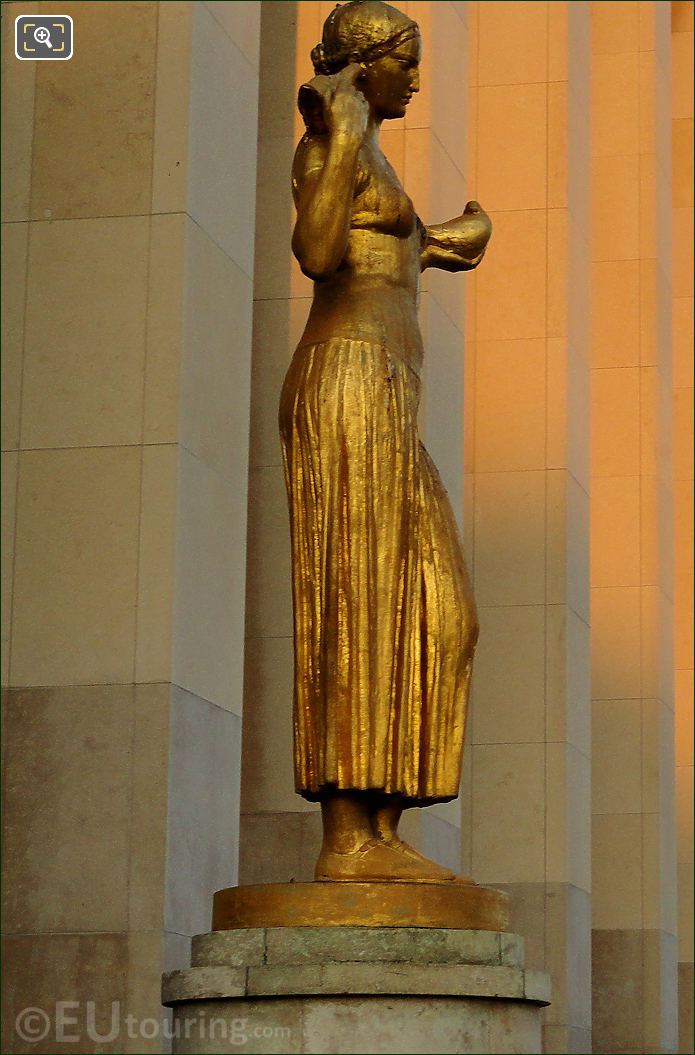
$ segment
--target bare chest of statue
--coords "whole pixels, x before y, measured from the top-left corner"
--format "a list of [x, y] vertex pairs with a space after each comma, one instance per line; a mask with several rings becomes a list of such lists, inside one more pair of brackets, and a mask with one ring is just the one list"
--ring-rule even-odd
[[351, 226], [355, 229], [369, 229], [401, 238], [408, 238], [412, 233], [417, 219], [412, 201], [405, 192], [392, 166], [380, 149], [368, 142], [360, 151], [358, 172], [355, 189], [353, 217]]

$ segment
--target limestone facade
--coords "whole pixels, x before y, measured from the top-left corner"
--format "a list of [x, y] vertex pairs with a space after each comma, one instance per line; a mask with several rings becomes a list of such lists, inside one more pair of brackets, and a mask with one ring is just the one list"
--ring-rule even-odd
[[[36, 5], [3, 2], [3, 503], [2, 626], [6, 991], [4, 1051], [36, 1051], [13, 1027], [24, 1007], [45, 1008], [53, 1029], [42, 1050], [86, 1051], [83, 1041], [55, 1041], [55, 1002], [77, 1001], [81, 1033], [89, 1000], [105, 1034], [113, 1001], [139, 1020], [160, 1019], [159, 974], [189, 966], [191, 937], [209, 929], [212, 891], [236, 883], [309, 880], [320, 836], [317, 810], [293, 794], [291, 753], [291, 610], [288, 526], [275, 413], [280, 384], [306, 316], [312, 289], [291, 258], [290, 162], [300, 130], [295, 88], [311, 75], [308, 55], [333, 4], [321, 1], [137, 2], [61, 4], [75, 22], [75, 57], [67, 63], [19, 62], [13, 56], [13, 22]], [[495, 231], [484, 265], [472, 276], [425, 273], [421, 315], [427, 358], [421, 426], [460, 517], [482, 625], [461, 798], [407, 818], [408, 835], [429, 854], [513, 895], [513, 929], [525, 937], [528, 968], [552, 975], [554, 1002], [544, 1013], [544, 1051], [603, 1052], [692, 1051], [692, 670], [692, 72], [693, 2], [408, 0], [399, 5], [422, 24], [425, 47], [421, 94], [384, 133], [384, 148], [425, 220], [442, 220], [476, 197], [492, 215]], [[98, 1051], [160, 1051], [168, 1044], [161, 1032], [92, 1043]]]

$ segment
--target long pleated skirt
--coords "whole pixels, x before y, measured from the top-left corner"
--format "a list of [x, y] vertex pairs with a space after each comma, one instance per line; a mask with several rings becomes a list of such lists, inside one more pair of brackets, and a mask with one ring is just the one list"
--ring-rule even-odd
[[337, 789], [400, 794], [409, 806], [449, 800], [458, 794], [473, 654], [478, 632], [473, 596], [450, 503], [433, 463], [419, 440], [416, 421], [421, 381], [409, 366], [386, 348], [362, 341], [339, 338], [298, 349], [288, 372], [281, 397], [280, 425], [291, 520], [295, 648], [294, 741], [296, 790], [309, 800], [319, 800]]

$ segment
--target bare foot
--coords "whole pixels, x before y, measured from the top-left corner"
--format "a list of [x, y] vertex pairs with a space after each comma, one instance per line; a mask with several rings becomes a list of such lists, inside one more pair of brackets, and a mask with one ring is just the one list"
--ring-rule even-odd
[[316, 865], [315, 877], [317, 881], [368, 882], [407, 882], [440, 883], [456, 882], [457, 877], [454, 873], [420, 856], [416, 860], [397, 846], [375, 838], [367, 841], [357, 850], [351, 853], [341, 853], [323, 849]]

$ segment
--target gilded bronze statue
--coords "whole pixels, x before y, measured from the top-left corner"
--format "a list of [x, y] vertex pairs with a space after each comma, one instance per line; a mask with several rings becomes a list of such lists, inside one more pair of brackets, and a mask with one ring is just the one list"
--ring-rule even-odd
[[398, 837], [397, 826], [403, 809], [450, 800], [458, 795], [471, 670], [478, 629], [472, 592], [449, 498], [416, 430], [423, 348], [416, 314], [420, 272], [429, 266], [460, 272], [479, 265], [492, 232], [489, 218], [476, 202], [469, 202], [461, 216], [437, 226], [424, 226], [378, 143], [382, 121], [402, 117], [419, 84], [421, 41], [417, 23], [381, 0], [355, 0], [336, 7], [325, 23], [322, 41], [311, 54], [317, 76], [300, 89], [299, 104], [307, 129], [296, 150], [292, 176], [297, 215], [292, 247], [304, 273], [315, 281], [311, 312], [282, 389], [280, 423], [291, 524], [295, 641], [295, 767], [297, 792], [322, 806], [324, 839], [316, 870], [317, 880], [452, 883], [460, 877], [426, 858]]

